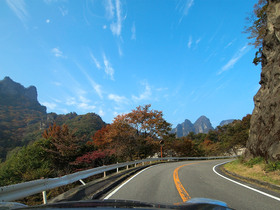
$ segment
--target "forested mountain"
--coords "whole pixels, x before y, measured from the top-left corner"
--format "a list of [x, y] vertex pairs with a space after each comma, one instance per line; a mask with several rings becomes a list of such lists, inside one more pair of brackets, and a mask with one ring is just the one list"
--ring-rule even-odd
[[41, 137], [43, 130], [47, 128], [51, 124], [55, 123], [59, 125], [67, 124], [71, 129], [75, 130], [75, 135], [82, 138], [87, 142], [95, 132], [107, 124], [96, 114], [90, 113], [83, 115], [78, 115], [75, 113], [71, 113], [64, 115], [60, 115], [53, 113], [46, 114], [46, 107], [40, 104], [37, 99], [37, 89], [33, 85], [27, 88], [7, 77], [6, 77], [0, 81], [0, 159], [4, 160], [7, 153], [16, 147], [20, 147], [32, 142]]

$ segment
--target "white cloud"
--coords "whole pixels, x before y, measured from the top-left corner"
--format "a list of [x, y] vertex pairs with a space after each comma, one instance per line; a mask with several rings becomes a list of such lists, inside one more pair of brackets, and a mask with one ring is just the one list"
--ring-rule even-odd
[[101, 117], [105, 116], [105, 113], [101, 108], [98, 113]]
[[194, 5], [194, 0], [190, 0], [184, 1], [186, 0], [183, 0], [179, 1], [177, 8], [178, 7], [179, 9], [180, 14], [181, 12], [181, 17], [179, 21], [179, 23], [181, 22], [185, 15], [186, 16], [187, 16], [191, 7]]
[[195, 43], [198, 44], [200, 43], [201, 39], [200, 37], [199, 39], [197, 39]]
[[47, 107], [47, 108], [52, 110], [56, 108], [57, 106], [57, 104], [49, 102], [42, 102], [43, 105]]
[[120, 44], [118, 44], [118, 52], [120, 57], [124, 56], [123, 55], [123, 52]]
[[112, 19], [114, 16], [114, 7], [112, 1], [113, 0], [107, 0], [105, 5], [106, 15], [108, 19]]
[[141, 93], [138, 97], [133, 95], [132, 94], [132, 99], [136, 101], [138, 101], [150, 99], [150, 98], [152, 94], [151, 88], [147, 82], [143, 82], [142, 85], [146, 87], [145, 88], [142, 94]]
[[54, 48], [53, 47], [52, 52], [56, 58], [57, 57], [66, 57], [64, 56], [63, 56], [63, 52], [58, 49], [60, 48]]
[[70, 97], [66, 99], [66, 105], [71, 106], [72, 105], [76, 105], [77, 103], [76, 99], [74, 97]]
[[20, 22], [21, 20], [24, 24], [27, 19], [29, 15], [26, 9], [26, 5], [24, 0], [6, 0], [6, 1], [7, 4], [10, 8], [20, 20]]
[[189, 38], [188, 45], [189, 50], [190, 49], [192, 45], [192, 36], [190, 36]]
[[114, 70], [111, 65], [105, 54], [103, 54], [103, 58], [105, 69], [105, 73], [110, 76], [111, 80], [114, 80]]
[[61, 13], [61, 14], [63, 17], [67, 15], [68, 13], [68, 11], [65, 7], [61, 6], [63, 7], [59, 7], [59, 9]]
[[102, 87], [93, 80], [87, 73], [80, 64], [76, 63], [76, 64], [78, 67], [86, 77], [90, 83], [92, 87], [96, 92], [101, 99], [103, 98], [102, 91]]
[[217, 74], [219, 75], [226, 71], [230, 69], [237, 63], [239, 59], [243, 57], [247, 52], [248, 50], [248, 46], [247, 44], [244, 46], [236, 52], [234, 56], [225, 64]]
[[114, 35], [119, 36], [121, 35], [122, 23], [122, 10], [120, 0], [115, 0], [115, 5], [114, 5], [112, 0], [107, 0], [105, 5], [106, 15], [109, 20], [113, 20], [114, 21], [110, 24], [110, 28], [113, 34]]
[[98, 69], [101, 69], [101, 66], [99, 62], [91, 52], [90, 51], [90, 56]]
[[89, 105], [88, 103], [80, 103], [77, 105], [78, 107], [79, 108], [87, 110], [93, 110], [97, 107], [93, 105]]
[[104, 30], [107, 29], [107, 25], [103, 25], [103, 28]]
[[63, 85], [59, 82], [52, 82], [52, 83], [57, 86], [61, 86]]
[[46, 19], [46, 23], [50, 23], [50, 20], [48, 19]]
[[122, 103], [127, 103], [128, 101], [128, 100], [125, 96], [121, 96], [113, 94], [109, 94], [108, 97], [109, 99], [114, 101], [119, 104]]
[[136, 40], [136, 30], [135, 23], [134, 21], [131, 29], [131, 34], [132, 32], [131, 38], [132, 40]]

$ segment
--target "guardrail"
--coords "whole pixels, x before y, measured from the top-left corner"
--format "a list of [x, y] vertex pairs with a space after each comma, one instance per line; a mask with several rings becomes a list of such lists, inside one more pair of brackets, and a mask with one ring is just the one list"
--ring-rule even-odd
[[219, 157], [173, 157], [157, 158], [153, 158], [122, 163], [99, 167], [78, 172], [60, 177], [56, 178], [49, 178], [36, 180], [17, 184], [0, 187], [0, 202], [6, 202], [13, 201], [19, 199], [38, 193], [43, 192], [43, 200], [45, 205], [47, 202], [46, 195], [46, 191], [51, 189], [70, 184], [74, 182], [79, 181], [84, 185], [83, 179], [87, 178], [91, 176], [104, 173], [105, 177], [107, 171], [116, 170], [118, 171], [119, 168], [127, 167], [133, 164], [136, 168], [136, 165], [141, 163], [144, 165], [145, 162], [160, 161], [164, 161], [162, 160], [168, 161], [191, 160], [202, 160], [219, 159], [234, 158], [238, 156], [223, 156]]

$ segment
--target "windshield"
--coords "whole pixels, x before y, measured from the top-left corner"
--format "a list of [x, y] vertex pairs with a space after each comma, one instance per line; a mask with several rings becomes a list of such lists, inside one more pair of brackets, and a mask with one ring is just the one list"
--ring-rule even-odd
[[[244, 33], [257, 0], [204, 1], [200, 0], [90, 0], [6, 0], [0, 2], [0, 76], [0, 160], [0, 187], [37, 180], [43, 187], [36, 187], [36, 195], [31, 195], [27, 189], [28, 198], [17, 197], [22, 204], [33, 205], [48, 203], [88, 200], [123, 201], [170, 205], [181, 205], [187, 203], [209, 203], [211, 199], [227, 203], [229, 207], [240, 209], [274, 209], [279, 203], [278, 193], [268, 196], [230, 181], [221, 165], [244, 153], [249, 133], [251, 114], [254, 107], [253, 98], [259, 87], [259, 67], [252, 64], [256, 51]], [[138, 160], [146, 160], [120, 166], [116, 164], [132, 162]], [[276, 175], [276, 185], [280, 181]], [[186, 157], [178, 160], [173, 157]]]

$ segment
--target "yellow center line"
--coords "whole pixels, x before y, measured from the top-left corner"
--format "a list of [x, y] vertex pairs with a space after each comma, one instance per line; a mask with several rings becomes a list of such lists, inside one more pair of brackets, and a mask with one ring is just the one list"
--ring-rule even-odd
[[207, 162], [205, 161], [200, 161], [202, 162], [198, 162], [186, 164], [178, 167], [174, 170], [173, 175], [174, 182], [178, 192], [179, 192], [179, 194], [183, 202], [189, 201], [187, 200], [191, 199], [191, 197], [185, 189], [182, 184], [179, 178], [178, 173], [179, 169], [180, 169], [185, 166], [196, 164], [203, 162]]

